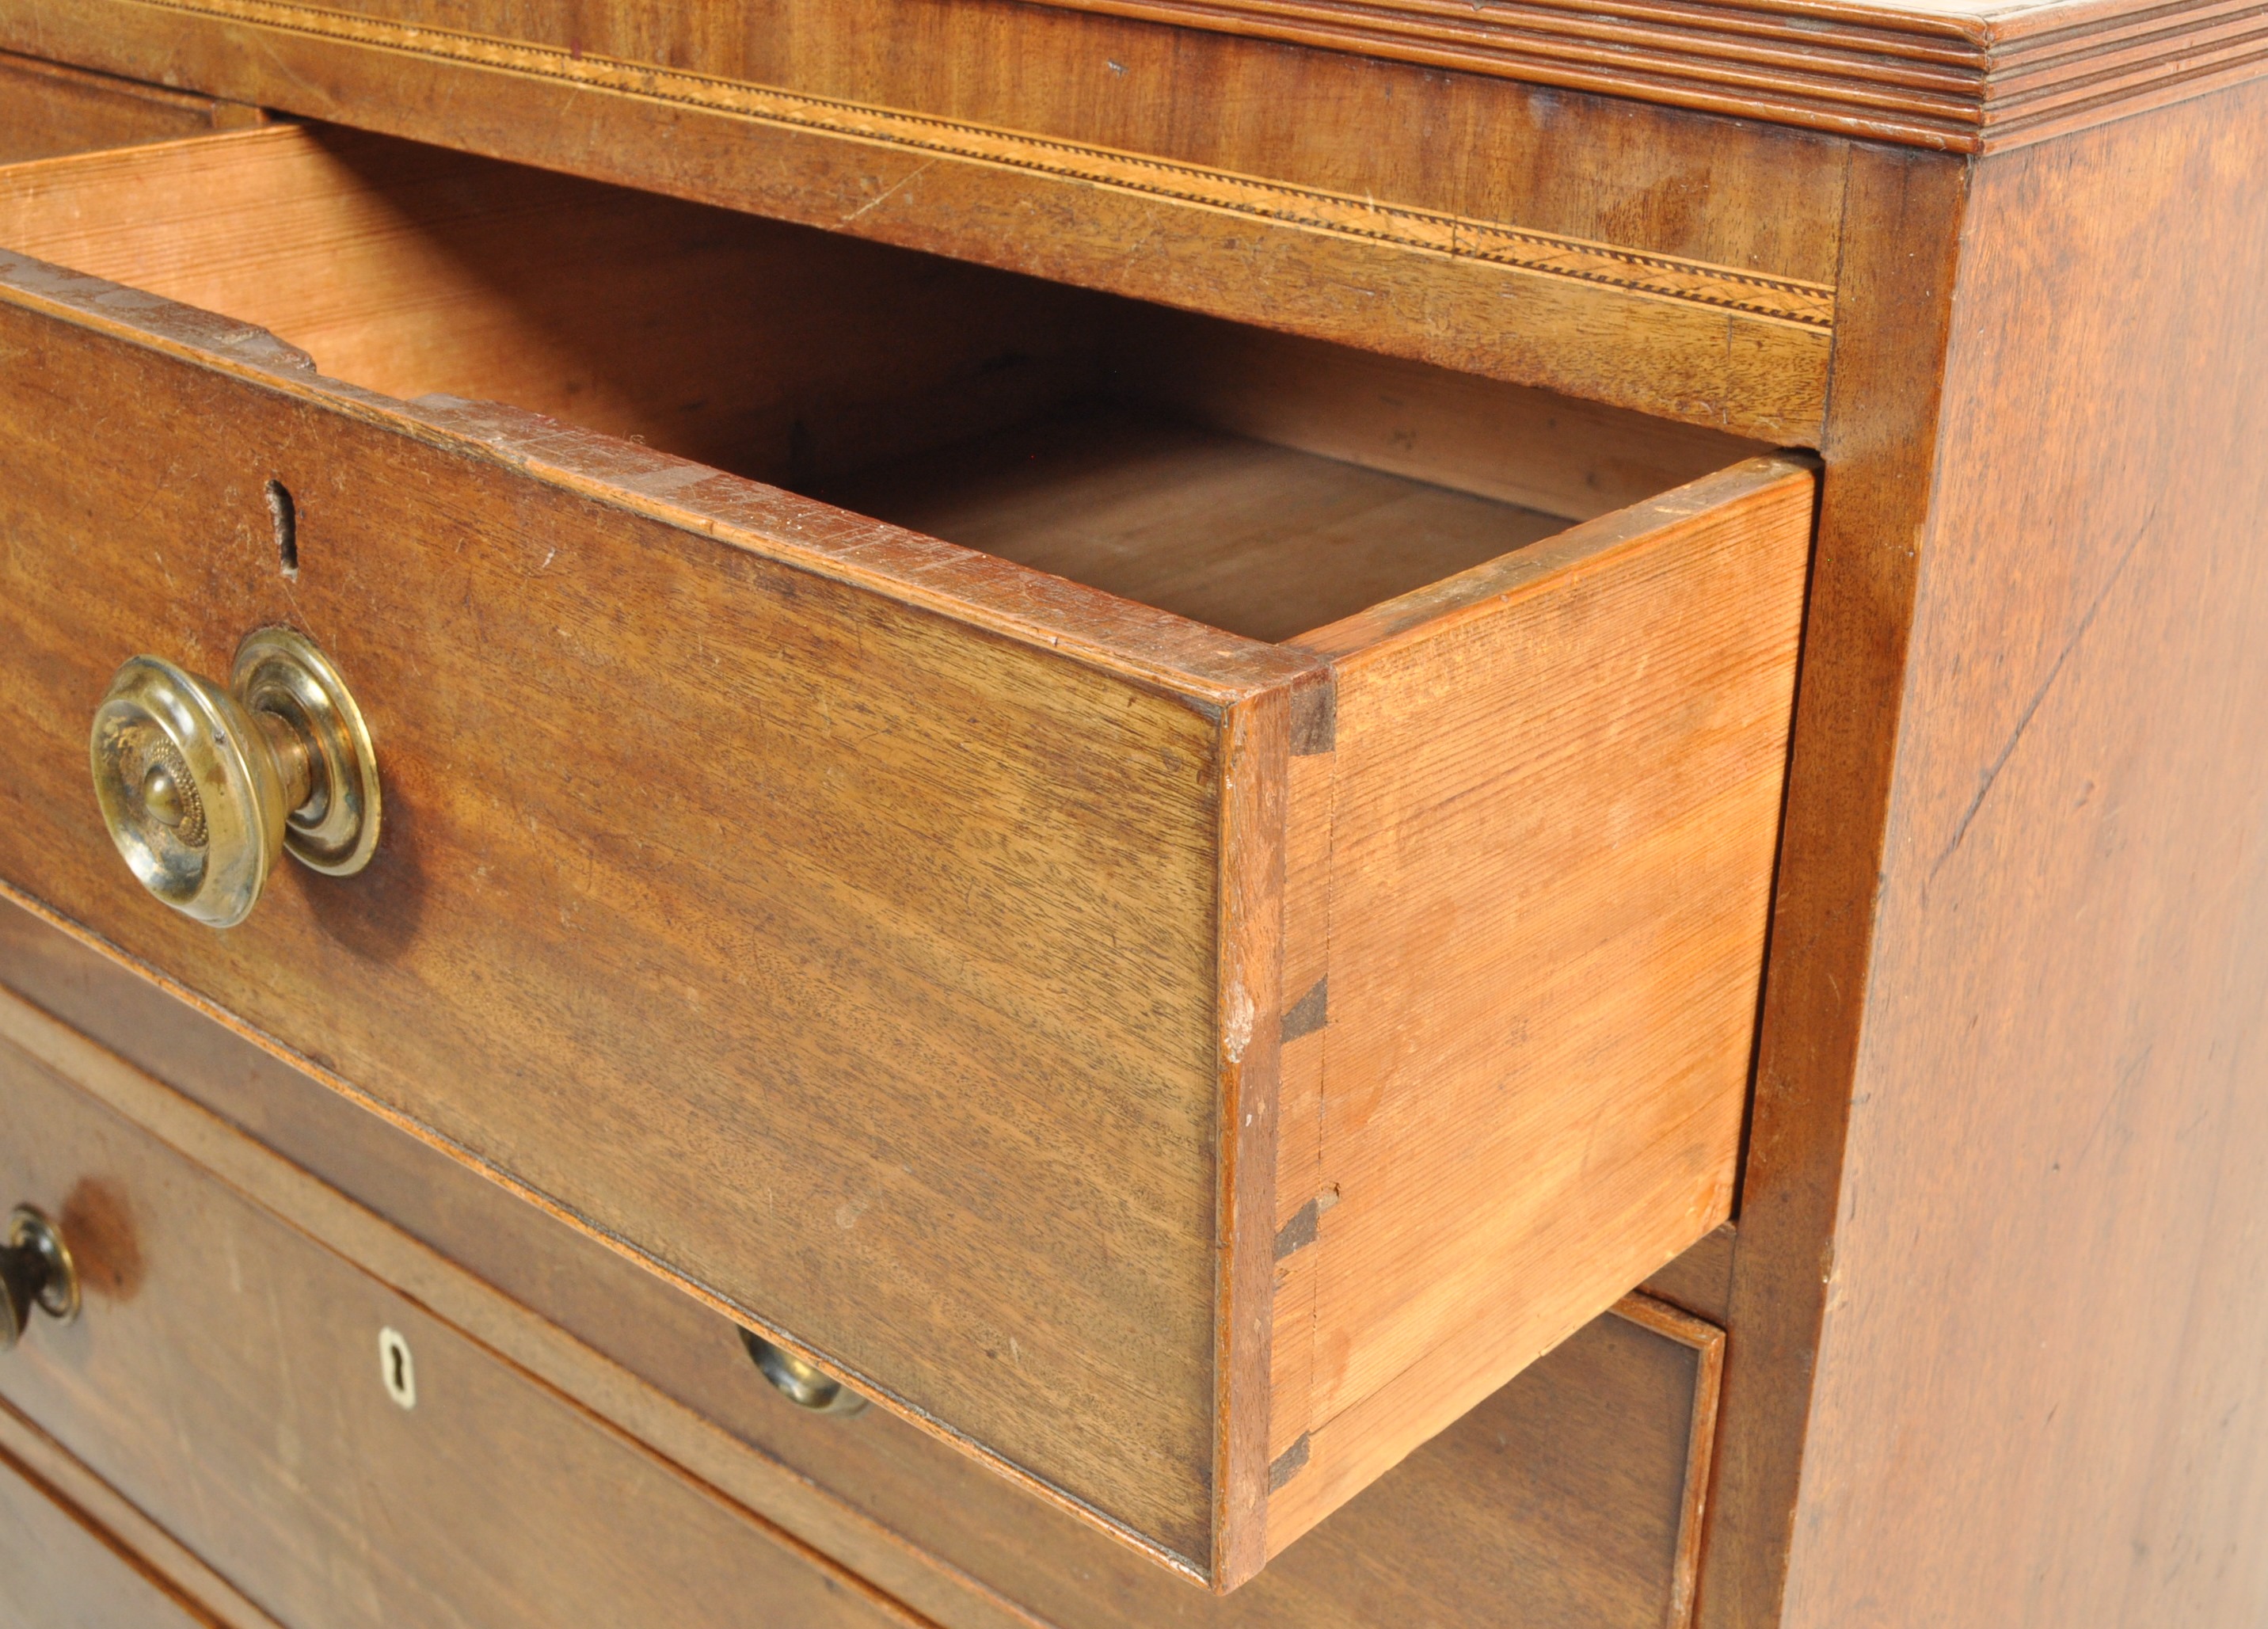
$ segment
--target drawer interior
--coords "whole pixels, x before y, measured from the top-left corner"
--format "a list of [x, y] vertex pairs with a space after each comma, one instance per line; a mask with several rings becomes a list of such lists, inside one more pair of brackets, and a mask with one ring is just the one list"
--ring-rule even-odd
[[1262, 640], [1284, 641], [1719, 468], [1758, 449], [1729, 435], [858, 240], [377, 136], [316, 126], [282, 126], [66, 166], [18, 166], [0, 188], [0, 244], [257, 325], [307, 351], [325, 373], [392, 396], [497, 400], [700, 461]]

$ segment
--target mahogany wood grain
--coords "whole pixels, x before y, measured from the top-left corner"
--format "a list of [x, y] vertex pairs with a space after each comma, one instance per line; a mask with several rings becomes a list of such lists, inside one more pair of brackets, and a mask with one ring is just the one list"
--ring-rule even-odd
[[[147, 1582], [145, 1587], [120, 1581], [129, 1596], [146, 1600], [152, 1593], [196, 1625], [224, 1629], [279, 1629], [276, 1620], [59, 1446], [53, 1438], [0, 1399], [0, 1458], [44, 1490], [55, 1506], [74, 1516], [85, 1531], [105, 1543]], [[27, 1537], [39, 1547], [28, 1573], [11, 1566], [7, 1576], [21, 1600], [36, 1602], [39, 1611], [29, 1617], [27, 1629], [84, 1623], [91, 1629], [136, 1621], [106, 1586], [105, 1564], [88, 1550], [70, 1559], [77, 1543], [67, 1535], [41, 1535], [35, 1524]], [[0, 1583], [0, 1610], [10, 1604], [6, 1583]], [[158, 1622], [179, 1624], [182, 1617], [166, 1618], [160, 1606]], [[74, 1618], [92, 1604], [92, 1617]]]
[[[1740, 1218], [1648, 1280], [1670, 1301], [1734, 1323], [1701, 1596], [1710, 1625], [1895, 1620], [1913, 1605], [1975, 1622], [2243, 1622], [2259, 1614], [2259, 1474], [2239, 1447], [2259, 1394], [2244, 1365], [2262, 1338], [2242, 1160], [2263, 1142], [2245, 1035], [2257, 1022], [2257, 677], [2240, 635], [2257, 618], [2257, 398], [2240, 372], [2259, 343], [2259, 94], [2213, 89], [2258, 73], [2267, 37], [2244, 4], [1656, 5], [1495, 8], [1123, 0], [1019, 8], [968, 0], [886, 11], [839, 4], [758, 28], [625, 0], [534, 20], [470, 7], [102, 7], [0, 4], [3, 37], [221, 91], [1366, 345], [1387, 386], [1412, 357], [1822, 446], [1828, 471]], [[1335, 810], [1352, 788], [1339, 753], [1293, 752], [1285, 770], [1279, 1172], [1319, 1168], [1330, 1096]], [[1404, 413], [1301, 417], [1277, 342], [1232, 332], [1209, 392], [1219, 425], [1393, 473]], [[1317, 1345], [1283, 1338], [1325, 1304], [1321, 1239], [1348, 1205], [1314, 1179], [1267, 1205], [1297, 1247], [1277, 1268], [1272, 1375], [1289, 1397], [1324, 1387]], [[1675, 323], [1628, 317], [1624, 297], [1708, 307], [1727, 273], [1807, 340], [1760, 374], [1702, 371]], [[1533, 87], [1552, 83], [1994, 156], [1979, 165]], [[1285, 725], [1295, 745], [1338, 723], [1313, 687]], [[1491, 459], [1434, 434], [1433, 453], [1469, 489]]]
[[[284, 1622], [644, 1625], [726, 1621], [754, 1600], [795, 1623], [865, 1629], [919, 1620], [526, 1376], [120, 1119], [21, 1051], [0, 1051], [0, 1087], [15, 1134], [0, 1157], [0, 1181], [59, 1215], [78, 1194], [99, 1190], [112, 1220], [99, 1238], [82, 1229], [91, 1302], [77, 1323], [44, 1329], [12, 1353], [0, 1382], [7, 1400]], [[414, 1404], [402, 1408], [382, 1381], [379, 1340], [387, 1329], [406, 1338], [414, 1365]]]
[[[1090, 439], [1129, 549], [1068, 502], [1078, 449], [1044, 446], [1035, 487], [1005, 505], [959, 454], [939, 465], [976, 543], [1070, 573], [1271, 634], [1337, 615], [1300, 650], [1274, 648], [569, 427], [431, 394], [408, 405], [313, 374], [268, 336], [19, 260], [11, 314], [30, 367], [11, 382], [30, 542], [10, 558], [20, 660], [0, 691], [40, 755], [0, 850], [16, 888], [219, 1006], [350, 1094], [1175, 1565], [1226, 1588], [1724, 1217], [1769, 875], [1813, 483], [1800, 462], [1757, 459], [1531, 544], [1553, 521], [1394, 473], [1189, 431], [1177, 446], [1237, 449], [1224, 483], [1154, 460], [1124, 431]], [[471, 318], [452, 385], [576, 398], [579, 352], [552, 346], [510, 251], [491, 283], [431, 270], [504, 241], [448, 225], [506, 200], [570, 248], [630, 217], [681, 227], [696, 294], [736, 267], [817, 269], [771, 316], [824, 334], [873, 313], [931, 322], [826, 271], [845, 254], [895, 287], [974, 288], [977, 321], [931, 346], [909, 433], [939, 433], [929, 389], [998, 347], [985, 324], [1038, 308], [1038, 346], [1132, 343], [1061, 291], [781, 227], [608, 195], [541, 177], [523, 196], [494, 166], [281, 129], [0, 176], [0, 231], [337, 350], [377, 384], [409, 389], [453, 313]], [[277, 620], [311, 629], [376, 697], [394, 846], [350, 889], [310, 885], [221, 940], [129, 893], [77, 787], [77, 722], [120, 652], [158, 648], [216, 668], [239, 630]], [[1278, 345], [1255, 353], [1321, 406], [1287, 416], [1300, 440], [1434, 422], [1467, 387], [1403, 366], [1418, 412], [1337, 411], [1375, 387], [1375, 371]], [[1506, 485], [1570, 440], [1519, 392], [1507, 417], [1394, 461], [1458, 478], [1540, 424]], [[153, 439], [170, 465], [133, 524], [173, 542], [174, 562], [85, 548], [77, 491], [136, 490]], [[1723, 439], [1675, 431], [1652, 453], [1628, 416], [1576, 413], [1609, 438], [1579, 465], [1609, 487], [1724, 451]], [[166, 200], [184, 178], [232, 179], [246, 233], [171, 234]], [[858, 371], [821, 345], [767, 364], [770, 422]], [[1281, 1307], [1269, 1306], [1285, 1221], [1342, 1199]], [[282, 571], [253, 502], [263, 475], [298, 494], [298, 557]], [[1413, 961], [1394, 947], [1454, 920], [1461, 873], [1496, 895]], [[668, 286], [669, 254], [596, 267], [645, 295]], [[1287, 1078], [1278, 1064], [1280, 1024], [1326, 1033]], [[1254, 418], [1251, 400], [1200, 378], [1179, 396]], [[1438, 959], [1461, 943], [1494, 945], [1477, 979]], [[1280, 1152], [1284, 1102], [1322, 1139]], [[1035, 516], [1069, 536], [1069, 554], [1031, 551]], [[1410, 520], [1432, 515], [1446, 549], [1412, 549]], [[662, 415], [656, 434], [700, 434], [710, 417]], [[1225, 535], [1248, 557], [1209, 583]], [[626, 764], [658, 798], [615, 796]]]
[[[1091, 25], [1118, 18], [1174, 25], [1197, 40], [1294, 43], [1327, 60], [1342, 54], [1618, 97], [1924, 148], [1959, 151], [2002, 151], [2256, 77], [2268, 63], [2268, 35], [2252, 8], [2213, 0], [2155, 6], [2140, 0], [1982, 0], [1907, 4], [1638, 0], [1605, 10], [1574, 0], [1543, 0], [1517, 11], [1443, 6], [1413, 0], [1045, 0]], [[621, 0], [578, 13], [572, 26], [497, 4], [443, 8], [400, 1], [382, 10], [265, 5], [259, 0], [158, 0], [160, 28], [222, 40], [298, 32], [372, 48], [394, 46], [571, 78], [571, 63], [613, 67], [732, 72], [753, 55], [802, 67], [826, 59], [825, 26], [844, 5], [798, 30], [780, 26], [777, 7], [747, 0], [728, 22], [689, 23], [649, 0]], [[25, 41], [69, 56], [87, 52], [89, 41], [55, 26], [70, 13], [53, 1], [16, 0], [14, 23]], [[905, 34], [941, 32], [918, 11], [858, 8], [858, 22]], [[1033, 18], [1018, 27], [1026, 52], [1072, 32]], [[126, 7], [103, 6], [94, 21], [114, 31]]]
[[[11, 734], [44, 741], [48, 778], [11, 778], [7, 875], [320, 1064], [345, 1088], [918, 1412], [1202, 1564], [1210, 1551], [1218, 1007], [1219, 689], [1134, 658], [1138, 683], [1045, 636], [1013, 638], [768, 557], [805, 538], [867, 567], [949, 547], [498, 409], [377, 408], [310, 374], [240, 372], [18, 306], [10, 421], [45, 440], [20, 440], [10, 490], [49, 494], [43, 542], [11, 552], [8, 646]], [[364, 696], [387, 765], [391, 846], [351, 890], [293, 876], [243, 931], [212, 935], [129, 888], [83, 792], [83, 716], [121, 651], [165, 650], [208, 672], [224, 667], [239, 630], [282, 620], [309, 630]], [[137, 486], [149, 438], [165, 438], [172, 477], [136, 515], [143, 535], [173, 540], [191, 593], [118, 557], [95, 572], [72, 493]], [[1262, 681], [1308, 662], [1191, 627], [1166, 639]], [[298, 575], [278, 570], [260, 491], [273, 476], [299, 497]], [[683, 524], [638, 515], [529, 470], [564, 463], [612, 498], [648, 481]], [[1108, 623], [1167, 618], [1039, 579], [1035, 609], [1094, 602]]]
[[1918, 557], [1907, 679], [1806, 1456], [1784, 1622], [1802, 1628], [1898, 1622], [1919, 1602], [1940, 1622], [2072, 1626], [2252, 1624], [2268, 1611], [2268, 1284], [2260, 1269], [2268, 1220], [2268, 375], [2267, 85], [2250, 85], [1979, 163], [1971, 181], [1945, 360], [1939, 465]]
[[1403, 0], [1358, 5], [1314, 0], [1044, 0], [1041, 3], [1303, 43], [1720, 112], [1929, 149], [1967, 151], [2007, 149], [2204, 92], [2268, 70], [2268, 33], [2251, 8], [2206, 2], [2161, 7], [2138, 0], [1954, 0], [1954, 4], [1631, 4], [1603, 10], [1572, 0], [1547, 0], [1524, 8], [1450, 8]]
[[1664, 1615], [1668, 1629], [1685, 1629], [1692, 1621], [1708, 1491], [1713, 1466], [1726, 1332], [1680, 1308], [1639, 1294], [1618, 1302], [1616, 1316], [1685, 1347], [1696, 1353], [1694, 1406], [1689, 1423], [1685, 1473], [1680, 1479], [1682, 1496], [1669, 1600]]
[[2225, 1172], [2268, 1142], [2245, 1036], [2259, 1022], [2257, 864], [2241, 844], [2262, 798], [2253, 552], [2264, 508], [2256, 439], [2263, 217], [2248, 182], [2267, 110], [2248, 87], [1969, 166], [1883, 159], [1855, 173], [1817, 572], [1734, 1286], [1725, 1426], [1703, 1588], [1708, 1625], [1900, 1622], [1921, 1603], [1942, 1622], [2066, 1624], [2248, 1623], [2262, 1610], [2257, 1461], [2225, 1451], [2260, 1409], [2261, 1297], [2244, 1289], [2257, 1219]]
[[1815, 442], [1824, 401], [1844, 161], [1840, 144], [1798, 132], [1277, 44], [990, 0], [753, 6], [739, 14], [622, 4], [556, 14], [478, 7], [438, 18], [400, 6], [223, 16], [210, 9], [4, 0], [0, 41], [326, 119], [850, 232], [1620, 404], [1781, 443]]
[[[1030, 1619], [1012, 1604], [767, 1451], [759, 1426], [806, 1418], [779, 1402], [751, 1366], [733, 1324], [575, 1229], [563, 1226], [484, 1178], [18, 906], [0, 899], [0, 982], [26, 1000], [0, 1005], [0, 1026], [12, 1044], [63, 1072], [115, 1110], [553, 1388], [927, 1616], [967, 1629], [1029, 1629]], [[869, 1410], [850, 1442], [883, 1439], [941, 1486], [963, 1481], [995, 1503], [1018, 1504], [1004, 1483], [914, 1428]], [[1159, 1571], [1065, 1516], [1055, 1523], [1144, 1578]], [[35, 1463], [55, 1478], [58, 1449]], [[69, 1014], [77, 1034], [48, 1014]], [[91, 1504], [84, 1482], [69, 1491]], [[132, 1541], [146, 1555], [147, 1531]]]
[[1705, 1237], [1646, 1279], [1640, 1287], [1648, 1295], [1722, 1325], [1728, 1317], [1737, 1237], [1735, 1228], [1729, 1223]]
[[[1647, 1629], [1673, 1620], [1677, 1558], [1690, 1544], [1702, 1479], [1685, 1471], [1694, 1446], [1705, 1441], [1715, 1330], [1631, 1297], [1398, 1467], [1226, 1600], [1198, 1593], [879, 1411], [850, 1420], [814, 1418], [780, 1403], [753, 1371], [730, 1325], [615, 1256], [541, 1215], [20, 910], [0, 903], [0, 977], [131, 1057], [147, 1059], [225, 1120], [215, 1118], [44, 1016], [10, 1001], [0, 1006], [0, 1031], [112, 1107], [553, 1386], [945, 1624], [982, 1629], [1047, 1622], [1074, 1629], [1219, 1625], [1224, 1629], [1386, 1629], [1411, 1620], [1504, 1622], [1517, 1629]], [[312, 1180], [233, 1128], [241, 1126], [342, 1186], [351, 1199]]]
[[1905, 680], [1906, 651], [1918, 561], [1911, 542], [1926, 522], [1938, 447], [1939, 394], [1968, 173], [1960, 159], [1878, 149], [1853, 155], [1836, 401], [1825, 446], [1822, 486], [1735, 1246], [1730, 1264], [1725, 1412], [1699, 1608], [1706, 1629], [1777, 1625], [1798, 1505], [1818, 1331], [1828, 1292], [1822, 1264], [1835, 1227], [1852, 1064], [1866, 1010], [1869, 947]]
[[9, 1629], [218, 1629], [221, 1621], [202, 1611], [144, 1566], [117, 1539], [31, 1474], [29, 1469], [0, 1448], [0, 1625]]
[[0, 164], [11, 164], [66, 154], [153, 143], [260, 123], [264, 117], [260, 109], [89, 72], [38, 58], [0, 53]]
[[[226, 2], [130, 9], [8, 0], [0, 36], [191, 84], [1497, 375], [1822, 446], [1828, 471], [1739, 1221], [1651, 1280], [1672, 1301], [1731, 1319], [1723, 1430], [1699, 1588], [1711, 1625], [1946, 1621], [2149, 1624], [2257, 1617], [2261, 1479], [2242, 1447], [2260, 1395], [2242, 1357], [2262, 1341], [2243, 1161], [2262, 1145], [2248, 1026], [2257, 1027], [2257, 677], [2241, 631], [2258, 620], [2257, 396], [2241, 370], [2260, 345], [2257, 92], [2206, 91], [2259, 71], [2259, 21], [2243, 5], [1657, 6], [1497, 9], [1101, 0], [1094, 6], [833, 7], [762, 28], [627, 4], [405, 34], [406, 9], [279, 13]], [[1321, 1161], [1331, 1065], [1335, 936], [1331, 811], [1352, 791], [1344, 748], [1286, 763], [1279, 1171]], [[1762, 371], [1705, 372], [1668, 326], [1624, 317], [1626, 298], [1702, 306], [1712, 269], [1749, 276], [1772, 322], [1813, 332]], [[1513, 85], [1503, 74], [1995, 155], [1981, 165]], [[1282, 1331], [1323, 1305], [1322, 1257], [1312, 1243], [1278, 1267], [1273, 1374], [1292, 1392], [1329, 1383]], [[1257, 407], [1270, 439], [1408, 475], [1357, 414], [1314, 434], [1268, 385]], [[1278, 1185], [1271, 1211], [1294, 1238], [1347, 1225], [1339, 1188]], [[1587, 246], [1675, 261], [1596, 278], [1535, 263]], [[1334, 1529], [1329, 1522], [1222, 1608], [1239, 1610]], [[1329, 718], [1309, 690], [1286, 733], [1312, 745]]]

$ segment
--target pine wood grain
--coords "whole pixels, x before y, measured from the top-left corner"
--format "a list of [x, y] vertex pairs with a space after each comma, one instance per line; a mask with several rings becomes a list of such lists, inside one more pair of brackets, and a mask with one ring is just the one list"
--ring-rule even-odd
[[1335, 655], [1336, 754], [1332, 795], [1329, 981], [1317, 1170], [1315, 1331], [1309, 1397], [1277, 1399], [1300, 1421], [1307, 1462], [1270, 1502], [1270, 1544], [1278, 1548], [1600, 1309], [1602, 1284], [1635, 1284], [1727, 1219], [1738, 1153], [1809, 545], [1814, 477], [1799, 461], [1752, 461], [1314, 634], [1301, 643]]
[[[815, 1419], [779, 1403], [753, 1371], [730, 1325], [593, 1243], [571, 1234], [18, 909], [0, 903], [0, 977], [125, 1054], [165, 1070], [199, 1107], [26, 1006], [0, 1003], [0, 1031], [122, 1115], [563, 1392], [954, 1629], [1144, 1629], [1159, 1625], [1252, 1629], [1388, 1629], [1410, 1621], [1486, 1621], [1523, 1629], [1646, 1629], [1672, 1621], [1677, 1557], [1689, 1543], [1698, 1479], [1686, 1473], [1693, 1445], [1706, 1437], [1707, 1368], [1718, 1334], [1630, 1297], [1411, 1457], [1229, 1598], [1203, 1595], [876, 1410], [851, 1420]], [[248, 1130], [347, 1191], [329, 1190], [237, 1129]]]
[[[1187, 316], [628, 191], [337, 129], [291, 126], [0, 174], [0, 240], [24, 253], [253, 323], [306, 351], [330, 375], [404, 399], [438, 394], [502, 401], [829, 499], [1258, 638], [1279, 640], [1558, 530], [1454, 493], [1581, 520], [1643, 499], [1762, 449], [1740, 439], [1415, 363]], [[1257, 538], [1259, 582], [1209, 590], [1192, 564], [1189, 512], [1221, 525], [1238, 498], [1206, 490], [1198, 449], [1079, 431], [1076, 410], [1087, 404], [1130, 403], [1319, 459], [1222, 451], [1218, 480], [1248, 478], [1254, 525], [1329, 542], [1335, 519], [1353, 525], [1363, 557], [1292, 571], [1285, 538]], [[1012, 475], [1034, 460], [1026, 505], [1051, 512], [1083, 502], [1061, 483], [1106, 474], [1094, 501], [1136, 501], [1157, 487], [1156, 514], [1130, 516], [1111, 554], [1093, 536], [1030, 536]], [[1246, 600], [1287, 586], [1311, 596], [1248, 623]]]
[[1571, 520], [1587, 520], [1639, 502], [1770, 448], [1740, 437], [1396, 357], [1152, 306], [1128, 306], [1108, 341], [1108, 379], [1113, 391], [1219, 430]]
[[[0, 1052], [0, 1088], [15, 1129], [0, 1181], [60, 1214], [76, 1189], [99, 1183], [120, 1220], [90, 1257], [90, 1302], [80, 1321], [18, 1348], [0, 1382], [7, 1400], [285, 1622], [650, 1625], [723, 1621], [752, 1599], [812, 1625], [915, 1625], [920, 1621], [572, 1406], [114, 1116], [20, 1051]], [[404, 1335], [415, 1360], [416, 1406], [401, 1409], [380, 1382], [380, 1330]], [[136, 1255], [132, 1286], [101, 1294], [103, 1249]]]
[[500, 401], [769, 482], [809, 483], [1018, 421], [1093, 379], [1109, 303], [1059, 287], [720, 210], [338, 129], [281, 126], [66, 163], [17, 168], [0, 177], [0, 242], [19, 252], [238, 319], [306, 351], [328, 374], [405, 400], [434, 394]]
[[817, 490], [843, 506], [1261, 640], [1282, 641], [1564, 531], [1564, 519], [1460, 491], [1148, 415], [1107, 409], [1053, 416]]

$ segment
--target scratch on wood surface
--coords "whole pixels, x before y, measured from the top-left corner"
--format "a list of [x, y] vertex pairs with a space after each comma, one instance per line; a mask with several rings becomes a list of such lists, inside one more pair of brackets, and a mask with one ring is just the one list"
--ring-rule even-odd
[[1960, 846], [1993, 785], [2072, 655], [2087, 633], [2156, 518], [2154, 505], [2088, 608], [2077, 628], [2069, 636], [2048, 672], [2020, 716], [2011, 733], [1989, 766], [1981, 774], [1977, 789], [1958, 823], [1953, 836], [1930, 870], [1932, 882]]
[[847, 226], [861, 218], [904, 188], [934, 166], [936, 159], [925, 160], [855, 210], [845, 216], [838, 222], [838, 226]]

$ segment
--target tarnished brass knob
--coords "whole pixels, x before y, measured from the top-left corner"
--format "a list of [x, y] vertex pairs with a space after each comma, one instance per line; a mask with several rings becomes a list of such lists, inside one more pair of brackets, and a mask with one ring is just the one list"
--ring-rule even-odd
[[857, 1415], [868, 1406], [865, 1398], [814, 1367], [753, 1332], [743, 1329], [742, 1338], [749, 1355], [770, 1383], [783, 1396], [798, 1406], [819, 1413], [843, 1416]]
[[249, 915], [282, 851], [329, 875], [349, 875], [367, 866], [378, 841], [381, 805], [375, 757], [364, 718], [334, 666], [311, 641], [288, 628], [268, 628], [248, 636], [239, 649], [227, 689], [154, 656], [136, 656], [120, 668], [94, 716], [89, 748], [95, 792], [111, 837], [137, 879], [155, 896], [200, 922], [232, 927]]
[[12, 1349], [25, 1333], [34, 1308], [63, 1323], [76, 1318], [80, 1304], [78, 1279], [72, 1259], [59, 1231], [45, 1215], [30, 1206], [18, 1206], [11, 1216], [4, 1243], [0, 1245], [0, 1353]]

